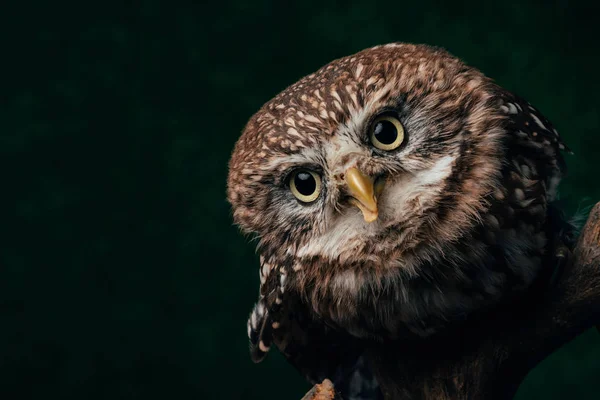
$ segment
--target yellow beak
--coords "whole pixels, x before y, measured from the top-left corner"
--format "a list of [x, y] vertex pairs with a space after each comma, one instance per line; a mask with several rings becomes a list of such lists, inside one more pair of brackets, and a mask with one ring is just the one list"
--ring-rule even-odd
[[363, 174], [361, 171], [354, 167], [352, 167], [345, 171], [345, 180], [350, 193], [352, 197], [351, 203], [356, 206], [362, 211], [365, 221], [369, 223], [375, 221], [378, 217], [378, 211], [377, 202], [373, 179]]

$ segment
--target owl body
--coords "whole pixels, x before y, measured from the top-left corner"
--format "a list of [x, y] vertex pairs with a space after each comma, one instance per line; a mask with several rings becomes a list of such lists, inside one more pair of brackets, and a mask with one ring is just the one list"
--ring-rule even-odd
[[244, 231], [259, 236], [260, 265], [260, 298], [247, 324], [254, 360], [260, 360], [273, 342], [310, 380], [328, 378], [354, 385], [354, 391], [377, 387], [361, 354], [370, 341], [428, 337], [524, 292], [543, 276], [553, 244], [571, 228], [552, 209], [558, 183], [565, 169], [560, 151], [566, 149], [552, 125], [534, 107], [443, 50], [421, 45], [392, 44], [375, 47], [333, 62], [284, 90], [251, 118], [235, 148], [230, 164], [228, 195], [235, 221]]

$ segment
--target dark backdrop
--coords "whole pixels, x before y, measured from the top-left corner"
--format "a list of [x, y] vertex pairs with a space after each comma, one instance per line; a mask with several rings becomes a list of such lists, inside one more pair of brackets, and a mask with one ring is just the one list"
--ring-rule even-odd
[[[287, 5], [282, 1], [228, 1], [191, 5], [147, 1], [118, 6], [52, 2], [2, 3], [0, 15], [0, 398], [126, 399], [190, 399], [219, 398], [299, 399], [308, 386], [274, 351], [262, 365], [252, 365], [247, 352], [246, 318], [258, 292], [258, 268], [254, 248], [232, 226], [225, 190], [228, 156], [246, 121], [259, 106], [288, 85], [331, 60], [379, 43], [406, 41], [441, 45], [538, 106], [555, 124], [576, 155], [568, 157], [571, 173], [560, 188], [571, 213], [600, 200], [599, 117], [600, 96], [597, 8], [567, 1], [533, 2], [360, 1], [345, 5], [309, 0]], [[598, 398], [600, 394], [600, 334], [591, 330], [543, 362], [528, 378], [519, 392], [518, 399]]]

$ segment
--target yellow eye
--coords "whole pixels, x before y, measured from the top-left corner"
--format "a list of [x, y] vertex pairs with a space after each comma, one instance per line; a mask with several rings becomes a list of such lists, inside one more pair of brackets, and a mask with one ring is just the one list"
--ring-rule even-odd
[[319, 175], [312, 171], [302, 169], [292, 173], [289, 183], [290, 189], [296, 198], [303, 202], [307, 203], [315, 201], [319, 196], [321, 189], [321, 179]]
[[371, 143], [378, 149], [389, 151], [398, 148], [402, 143], [404, 139], [404, 128], [398, 119], [392, 116], [384, 115], [376, 118], [372, 125], [371, 124], [370, 137]]

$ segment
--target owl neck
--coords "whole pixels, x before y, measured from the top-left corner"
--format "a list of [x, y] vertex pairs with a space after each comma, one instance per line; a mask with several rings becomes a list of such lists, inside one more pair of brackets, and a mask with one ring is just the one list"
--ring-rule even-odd
[[378, 337], [391, 338], [411, 336], [429, 336], [439, 331], [451, 323], [462, 321], [474, 312], [491, 306], [514, 293], [520, 292], [530, 285], [537, 273], [539, 266], [534, 259], [521, 258], [521, 265], [510, 264], [508, 255], [516, 255], [498, 247], [490, 246], [483, 241], [482, 233], [470, 235], [457, 243], [445, 246], [443, 256], [433, 257], [431, 253], [421, 257], [415, 255], [418, 265], [410, 270], [401, 268], [382, 268], [365, 263], [342, 265], [316, 257], [300, 262], [290, 257], [284, 263], [286, 292], [302, 299], [313, 312], [331, 326], [344, 330], [358, 337]]

